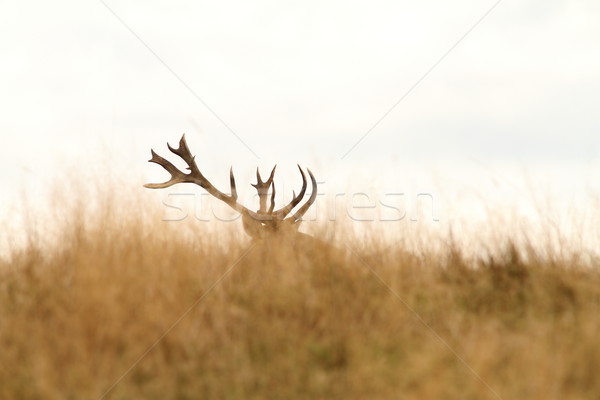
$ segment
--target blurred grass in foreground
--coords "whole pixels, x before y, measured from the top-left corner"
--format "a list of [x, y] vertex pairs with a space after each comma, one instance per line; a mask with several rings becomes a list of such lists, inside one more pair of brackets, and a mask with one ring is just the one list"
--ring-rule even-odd
[[[407, 250], [402, 244], [388, 246], [375, 231], [358, 239], [347, 227], [336, 233], [338, 248], [320, 246], [294, 253], [284, 242], [272, 247], [254, 246], [235, 233], [243, 228], [204, 231], [200, 223], [182, 230], [182, 224], [164, 222], [132, 200], [130, 207], [120, 208], [107, 197], [95, 213], [80, 203], [71, 204], [63, 216], [54, 220], [57, 236], [47, 241], [34, 225], [27, 228], [28, 244], [15, 248], [0, 265], [0, 399], [97, 399], [106, 393], [106, 399], [392, 399], [494, 399], [540, 399], [599, 399], [600, 341], [600, 272], [597, 259], [583, 254], [550, 257], [512, 243], [509, 238], [491, 245], [495, 256], [465, 257], [459, 245], [440, 241], [437, 252]], [[140, 360], [141, 355], [197, 302], [196, 306]], [[437, 337], [437, 333], [468, 367]]]

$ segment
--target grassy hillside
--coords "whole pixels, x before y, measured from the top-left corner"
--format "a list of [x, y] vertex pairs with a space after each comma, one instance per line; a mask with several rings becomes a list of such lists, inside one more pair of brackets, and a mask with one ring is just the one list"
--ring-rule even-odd
[[255, 245], [225, 230], [203, 231], [205, 224], [191, 224], [191, 230], [140, 211], [122, 210], [115, 206], [100, 214], [74, 208], [54, 223], [56, 237], [48, 238], [31, 225], [28, 244], [14, 248], [0, 264], [0, 399], [391, 399], [598, 399], [600, 395], [600, 264], [584, 255], [547, 257], [532, 250], [517, 251], [509, 239], [494, 245], [496, 256], [467, 261], [457, 244], [439, 243], [436, 253], [409, 251], [401, 245], [385, 246], [375, 231], [360, 240], [347, 231], [334, 249], [321, 245], [295, 253], [289, 244]]

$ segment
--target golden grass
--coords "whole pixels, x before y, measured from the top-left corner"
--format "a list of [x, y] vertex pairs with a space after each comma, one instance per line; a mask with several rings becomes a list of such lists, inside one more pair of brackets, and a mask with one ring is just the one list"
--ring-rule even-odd
[[280, 242], [277, 247], [254, 246], [225, 230], [203, 231], [205, 224], [193, 224], [195, 231], [181, 229], [181, 224], [162, 222], [158, 214], [106, 206], [103, 213], [90, 213], [80, 206], [67, 206], [68, 215], [54, 227], [59, 236], [46, 242], [33, 232], [28, 244], [12, 251], [0, 265], [0, 399], [122, 399], [510, 399], [598, 399], [600, 395], [600, 311], [600, 265], [581, 256], [541, 257], [532, 250], [521, 252], [507, 239], [498, 255], [481, 261], [466, 260], [457, 244], [439, 243], [444, 250], [433, 253], [408, 251], [402, 245], [385, 247], [374, 232], [359, 241], [348, 232], [337, 249], [320, 246], [295, 253]]

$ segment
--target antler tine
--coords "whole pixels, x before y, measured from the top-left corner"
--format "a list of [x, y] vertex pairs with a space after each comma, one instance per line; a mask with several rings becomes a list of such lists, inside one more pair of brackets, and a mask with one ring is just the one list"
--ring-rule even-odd
[[262, 179], [259, 171], [259, 167], [257, 167], [256, 171], [257, 183], [255, 184], [250, 184], [253, 186], [258, 189], [260, 187], [264, 188], [265, 187], [269, 187], [273, 181], [274, 177], [274, 175], [277, 165], [275, 165], [272, 170], [269, 177], [266, 181], [262, 181]]
[[231, 197], [236, 200], [237, 200], [238, 197], [236, 185], [232, 167], [230, 167], [230, 179]]
[[308, 173], [309, 173], [312, 185], [312, 191], [310, 196], [308, 200], [297, 212], [293, 214], [290, 218], [294, 223], [300, 221], [302, 217], [314, 202], [316, 198], [317, 194], [317, 183], [315, 178], [310, 169], [307, 168]]
[[297, 165], [302, 177], [303, 184], [301, 190], [296, 197], [295, 190], [293, 193], [293, 198], [291, 202], [280, 210], [275, 211], [274, 215], [275, 215], [277, 219], [283, 220], [292, 210], [295, 207], [300, 203], [305, 194], [307, 187], [307, 182], [305, 174], [300, 165]]
[[259, 170], [259, 168], [257, 165], [256, 172], [257, 183], [256, 185], [260, 184], [262, 182]]
[[171, 145], [167, 143], [167, 145], [170, 151], [178, 156], [184, 160], [188, 166], [188, 169], [194, 174], [199, 176], [203, 178], [203, 177], [197, 166], [195, 162], [195, 157], [191, 153], [188, 146], [185, 138], [185, 134], [183, 134], [180, 140], [178, 149], [174, 149]]
[[277, 165], [275, 165], [272, 170], [269, 177], [266, 181], [262, 181], [258, 166], [256, 171], [257, 179], [257, 184], [250, 184], [257, 190], [259, 197], [259, 204], [260, 204], [258, 212], [260, 214], [266, 214], [267, 208], [268, 192], [273, 183], [274, 175]]
[[168, 181], [163, 183], [145, 184], [144, 187], [154, 189], [166, 188], [178, 183], [184, 182], [186, 175], [182, 172], [169, 161], [159, 155], [152, 150], [151, 151], [152, 158], [147, 162], [152, 162], [157, 164], [163, 167], [171, 175], [171, 179]]
[[275, 165], [272, 170], [268, 179], [266, 182], [267, 183], [271, 184], [273, 183], [274, 175], [277, 165]]
[[276, 192], [274, 183], [270, 177], [271, 181], [271, 185], [272, 191], [270, 201], [271, 204], [270, 205], [268, 212], [269, 215], [272, 215], [275, 205], [275, 196]]

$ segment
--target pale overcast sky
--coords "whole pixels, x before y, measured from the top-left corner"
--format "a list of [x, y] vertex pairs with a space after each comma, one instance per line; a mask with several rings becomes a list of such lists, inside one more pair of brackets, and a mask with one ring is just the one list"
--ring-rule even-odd
[[[6, 194], [21, 182], [35, 182], [61, 172], [64, 164], [76, 169], [103, 161], [97, 168], [108, 168], [107, 160], [148, 177], [162, 177], [160, 168], [146, 163], [150, 146], [164, 154], [166, 140], [175, 143], [184, 132], [206, 171], [224, 181], [230, 164], [248, 178], [257, 164], [266, 169], [278, 161], [282, 174], [294, 174], [297, 161], [329, 177], [328, 171], [362, 167], [365, 177], [381, 171], [368, 171], [370, 164], [413, 162], [421, 165], [486, 167], [488, 163], [523, 165], [533, 163], [555, 169], [575, 165], [598, 171], [600, 144], [600, 4], [597, 0], [533, 1], [503, 0], [489, 13], [496, 0], [422, 1], [250, 1], [59, 1], [0, 1], [0, 130], [2, 134], [0, 181]], [[417, 82], [415, 88], [342, 160], [342, 156]], [[409, 179], [410, 170], [390, 172], [395, 178]], [[420, 80], [441, 59], [434, 69]]]

